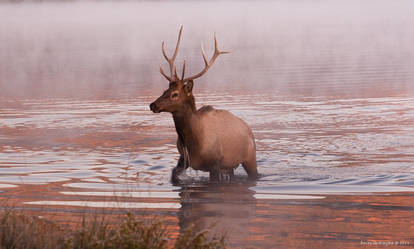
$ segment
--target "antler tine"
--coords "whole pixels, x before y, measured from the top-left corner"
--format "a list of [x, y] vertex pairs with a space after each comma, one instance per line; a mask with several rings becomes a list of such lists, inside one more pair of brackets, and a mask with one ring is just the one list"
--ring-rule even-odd
[[169, 81], [171, 82], [172, 80], [173, 82], [172, 78], [171, 78], [165, 74], [160, 64], [159, 69], [160, 73]]
[[166, 76], [161, 67], [160, 66], [160, 71], [163, 76], [167, 78], [170, 82], [174, 80], [173, 79], [177, 80], [178, 78], [175, 67], [174, 62], [177, 56], [179, 49], [181, 38], [182, 30], [183, 26], [181, 26], [180, 29], [176, 46], [173, 56], [170, 59], [167, 55], [165, 49], [165, 44], [163, 40], [162, 45], [162, 52], [164, 57], [167, 61], [169, 63], [170, 71], [170, 77]]
[[167, 55], [166, 56], [165, 47], [165, 43], [166, 42], [162, 41], [162, 52], [164, 57], [168, 62], [169, 60], [169, 59]]
[[175, 51], [172, 58], [173, 62], [175, 60], [178, 53], [179, 48], [181, 40], [182, 28], [184, 27], [181, 25], [178, 38]]
[[203, 59], [206, 67], [208, 64], [208, 63], [205, 53], [203, 46], [202, 44], [201, 47], [201, 48]]
[[177, 81], [179, 79], [178, 76], [177, 71], [175, 66], [174, 69], [174, 77]]
[[219, 51], [218, 47], [217, 43], [218, 44], [216, 36], [216, 34], [214, 31], [215, 48], [215, 52], [217, 52], [219, 54], [223, 54], [232, 53], [229, 51]]
[[186, 61], [184, 59], [182, 71], [182, 75], [181, 80], [185, 79], [184, 78], [185, 72]]
[[214, 37], [215, 49], [214, 53], [209, 62], [207, 59], [202, 45], [201, 48], [203, 58], [205, 65], [204, 69], [199, 73], [190, 77], [183, 79], [183, 81], [193, 80], [200, 77], [201, 76], [206, 73], [211, 66], [215, 61], [220, 54], [222, 54], [231, 53], [227, 51], [220, 51], [218, 48], [218, 44], [216, 36], [216, 35], [214, 32]]

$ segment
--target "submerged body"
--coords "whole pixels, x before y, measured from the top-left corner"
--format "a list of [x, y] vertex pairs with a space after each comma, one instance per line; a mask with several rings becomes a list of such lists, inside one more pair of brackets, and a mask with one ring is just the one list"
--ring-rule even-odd
[[[257, 177], [256, 160], [256, 148], [253, 134], [250, 128], [244, 121], [225, 110], [217, 110], [210, 106], [205, 106], [196, 111], [189, 114], [191, 122], [181, 123], [179, 115], [173, 115], [175, 121], [177, 132], [180, 135], [177, 141], [177, 146], [183, 161], [186, 155], [185, 146], [188, 152], [188, 163], [185, 167], [189, 166], [196, 170], [206, 171], [211, 173], [212, 178], [220, 178], [224, 174], [232, 175], [235, 168], [242, 164], [251, 179]], [[179, 162], [178, 167], [184, 167]]]

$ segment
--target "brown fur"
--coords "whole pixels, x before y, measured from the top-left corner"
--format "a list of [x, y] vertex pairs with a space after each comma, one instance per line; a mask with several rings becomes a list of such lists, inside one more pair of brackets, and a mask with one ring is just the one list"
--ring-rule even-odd
[[[219, 110], [209, 106], [204, 106], [197, 111], [192, 93], [192, 81], [185, 84], [179, 81], [175, 84], [170, 84], [170, 88], [165, 91], [163, 95], [150, 105], [151, 109], [155, 112], [168, 112], [172, 113], [177, 133], [178, 134], [177, 147], [180, 154], [180, 159], [176, 167], [173, 171], [173, 178], [188, 166], [190, 166], [194, 169], [210, 172], [210, 177], [220, 179], [221, 173], [225, 172], [232, 175], [235, 168], [242, 164], [250, 178], [257, 178], [256, 152], [256, 148], [253, 134], [250, 128], [244, 121], [225, 110]], [[189, 156], [189, 163], [184, 165], [186, 157], [185, 147], [187, 148]], [[172, 95], [178, 93], [178, 96]]]

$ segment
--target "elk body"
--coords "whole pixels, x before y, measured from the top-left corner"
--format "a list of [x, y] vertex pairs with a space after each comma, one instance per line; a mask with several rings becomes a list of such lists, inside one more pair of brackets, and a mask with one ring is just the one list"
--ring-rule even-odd
[[180, 156], [177, 166], [172, 170], [172, 181], [175, 182], [179, 181], [179, 175], [189, 167], [198, 170], [210, 172], [210, 179], [221, 181], [223, 177], [228, 178], [233, 176], [233, 171], [241, 164], [246, 171], [250, 179], [255, 179], [258, 175], [256, 161], [256, 147], [254, 137], [252, 131], [244, 121], [225, 110], [214, 109], [212, 106], [204, 106], [197, 110], [194, 97], [192, 92], [195, 79], [205, 74], [219, 55], [229, 52], [219, 51], [217, 47], [217, 40], [214, 35], [215, 45], [215, 52], [211, 59], [207, 60], [204, 50], [202, 48], [202, 54], [205, 65], [204, 69], [199, 73], [193, 76], [185, 78], [185, 60], [181, 77], [178, 76], [174, 62], [178, 52], [181, 38], [182, 28], [181, 26], [175, 51], [170, 59], [166, 54], [163, 41], [162, 46], [162, 52], [170, 67], [170, 75], [166, 75], [160, 65], [160, 72], [169, 82], [169, 88], [156, 100], [150, 104], [150, 108], [154, 113], [167, 112], [173, 113], [172, 114], [178, 136], [177, 142], [177, 146]]

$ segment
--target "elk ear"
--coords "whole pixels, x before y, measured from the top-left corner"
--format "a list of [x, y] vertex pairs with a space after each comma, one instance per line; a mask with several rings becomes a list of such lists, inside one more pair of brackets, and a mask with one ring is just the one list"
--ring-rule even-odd
[[191, 95], [193, 87], [193, 83], [194, 84], [193, 80], [189, 80], [184, 86], [185, 93], [189, 96]]

